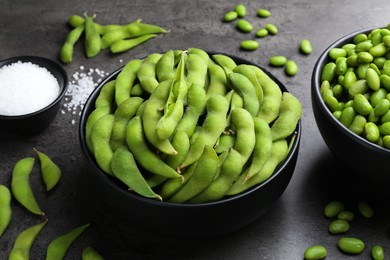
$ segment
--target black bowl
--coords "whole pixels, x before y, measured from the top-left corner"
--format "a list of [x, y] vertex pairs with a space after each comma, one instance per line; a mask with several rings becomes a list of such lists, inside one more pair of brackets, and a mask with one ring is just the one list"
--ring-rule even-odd
[[[120, 68], [103, 80], [88, 99], [82, 112], [79, 127], [79, 135], [81, 148], [85, 161], [85, 172], [88, 176], [88, 179], [96, 189], [96, 193], [102, 195], [101, 199], [113, 208], [115, 212], [149, 231], [170, 236], [192, 238], [208, 237], [222, 235], [239, 229], [251, 223], [267, 212], [283, 193], [289, 183], [295, 168], [299, 148], [301, 132], [301, 122], [296, 126], [297, 136], [288, 155], [284, 162], [279, 166], [268, 180], [240, 194], [214, 202], [198, 204], [179, 204], [157, 201], [145, 198], [129, 192], [124, 187], [119, 185], [116, 181], [101, 170], [86, 145], [85, 134], [85, 125], [89, 114], [93, 111], [95, 101], [102, 87], [105, 83], [114, 79], [123, 68]], [[239, 64], [255, 64], [237, 57], [231, 57]], [[287, 91], [283, 84], [267, 72], [283, 91]]]
[[55, 77], [58, 82], [60, 89], [58, 96], [55, 100], [45, 107], [37, 111], [28, 114], [11, 116], [7, 115], [0, 115], [0, 131], [4, 131], [23, 134], [36, 134], [48, 127], [55, 117], [59, 109], [61, 101], [65, 95], [68, 83], [68, 78], [66, 73], [62, 66], [51, 60], [43, 57], [31, 56], [22, 56], [18, 57], [14, 57], [0, 61], [0, 68], [7, 65], [20, 61], [23, 62], [30, 62], [46, 69]]
[[322, 99], [320, 92], [320, 85], [321, 71], [328, 61], [329, 63], [328, 54], [329, 50], [335, 47], [340, 47], [347, 43], [351, 43], [356, 35], [362, 33], [367, 34], [376, 28], [371, 28], [360, 30], [345, 36], [341, 38], [329, 46], [321, 55], [316, 63], [312, 73], [311, 90], [312, 107], [317, 125], [322, 136], [325, 142], [331, 151], [339, 161], [345, 164], [346, 168], [351, 170], [346, 173], [352, 176], [358, 176], [362, 182], [366, 183], [372, 188], [376, 188], [383, 190], [390, 188], [390, 170], [388, 169], [390, 157], [390, 150], [379, 146], [370, 142], [364, 138], [352, 132], [335, 118]]

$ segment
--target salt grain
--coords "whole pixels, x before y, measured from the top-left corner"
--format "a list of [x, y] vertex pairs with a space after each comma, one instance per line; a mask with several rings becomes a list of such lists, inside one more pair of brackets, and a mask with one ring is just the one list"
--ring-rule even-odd
[[22, 115], [35, 112], [45, 107], [55, 100], [58, 97], [60, 89], [59, 85], [56, 79], [48, 70], [30, 62], [23, 62], [19, 61], [5, 66], [0, 69], [0, 115]]

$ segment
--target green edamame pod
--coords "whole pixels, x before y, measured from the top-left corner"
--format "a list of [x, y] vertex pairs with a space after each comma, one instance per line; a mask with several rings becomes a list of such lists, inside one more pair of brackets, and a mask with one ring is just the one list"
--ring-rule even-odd
[[126, 127], [129, 120], [134, 117], [138, 109], [144, 100], [139, 97], [131, 97], [121, 103], [117, 108], [114, 113], [114, 123], [112, 129], [110, 141], [110, 145], [113, 151], [114, 151], [119, 147], [125, 143], [125, 137]]
[[234, 146], [235, 140], [235, 135], [231, 134], [222, 134], [219, 139], [215, 147], [214, 148], [217, 153], [220, 154], [226, 151], [227, 151]]
[[122, 70], [118, 75], [115, 81], [115, 101], [118, 107], [123, 101], [124, 101], [131, 97], [131, 90], [135, 81], [137, 77], [137, 72], [143, 62], [143, 61], [138, 59], [134, 59], [129, 62], [124, 66]]
[[98, 253], [95, 249], [89, 246], [84, 249], [83, 248], [82, 255], [82, 260], [104, 260], [103, 256]]
[[19, 160], [14, 166], [12, 171], [12, 175], [11, 188], [12, 194], [15, 199], [28, 210], [33, 213], [39, 215], [44, 215], [44, 212], [40, 208], [35, 198], [32, 190], [29, 183], [29, 177], [34, 165], [35, 158], [31, 157], [27, 157]]
[[230, 57], [223, 54], [214, 54], [213, 56], [212, 54], [212, 59], [226, 71], [227, 70], [230, 72], [234, 70], [234, 69], [237, 65], [234, 60]]
[[240, 174], [242, 169], [243, 164], [241, 163], [242, 157], [240, 153], [233, 149], [229, 149], [228, 153], [222, 164], [219, 176], [214, 180], [212, 182], [208, 187], [197, 195], [192, 198], [187, 202], [192, 203], [200, 203], [219, 200], [223, 198], [225, 194], [230, 188], [232, 184]]
[[93, 17], [87, 16], [85, 13], [85, 48], [86, 56], [89, 58], [96, 57], [94, 56], [98, 55], [101, 49], [101, 38], [97, 31], [96, 31], [93, 19], [95, 18], [95, 14]]
[[140, 82], [143, 89], [150, 94], [152, 93], [159, 83], [156, 78], [156, 74], [155, 69], [156, 65], [160, 58], [161, 58], [162, 54], [156, 53], [152, 53], [147, 56], [143, 61], [140, 66], [137, 72], [137, 76]]
[[141, 119], [139, 116], [134, 116], [129, 122], [126, 129], [126, 142], [130, 150], [134, 156], [136, 160], [142, 167], [150, 172], [170, 178], [182, 178], [182, 176], [161, 160], [161, 158], [151, 150], [148, 145], [144, 136], [144, 132]]
[[188, 48], [187, 50], [189, 54], [196, 54], [200, 56], [207, 65], [211, 63], [213, 63], [213, 62], [210, 58], [209, 54], [205, 51], [199, 48], [190, 47], [192, 48]]
[[197, 54], [193, 53], [189, 53], [188, 57], [185, 64], [186, 65], [187, 73], [186, 81], [187, 81], [189, 85], [194, 84], [198, 84], [202, 87], [204, 88], [206, 84], [207, 78], [207, 70], [208, 72], [207, 64], [203, 59], [202, 57]]
[[116, 177], [121, 181], [128, 186], [129, 190], [133, 191], [145, 197], [149, 198], [153, 198], [161, 201], [163, 199], [157, 194], [149, 187], [142, 174], [139, 170], [133, 155], [126, 146], [121, 146], [115, 151], [111, 162], [111, 166], [113, 174]]
[[115, 80], [112, 80], [108, 82], [102, 87], [98, 96], [96, 99], [95, 104], [95, 108], [104, 107], [104, 106], [111, 107], [112, 107], [115, 95]]
[[190, 141], [189, 137], [185, 131], [178, 129], [177, 129], [172, 139], [172, 144], [175, 149], [178, 153], [175, 155], [167, 155], [164, 159], [165, 162], [174, 169], [177, 169], [184, 160], [187, 155], [188, 152], [190, 147]]
[[113, 53], [117, 53], [124, 52], [136, 47], [145, 42], [153, 38], [157, 37], [157, 35], [155, 34], [145, 34], [147, 35], [142, 35], [135, 38], [119, 40], [113, 43], [112, 44], [110, 47], [110, 51]]
[[106, 106], [102, 107], [97, 108], [91, 112], [91, 113], [88, 117], [85, 128], [85, 134], [86, 142], [88, 149], [92, 154], [93, 152], [93, 147], [91, 139], [91, 136], [92, 128], [97, 120], [102, 117], [106, 115], [110, 114], [110, 107]]
[[40, 161], [42, 177], [46, 187], [46, 190], [49, 191], [55, 187], [60, 180], [61, 178], [62, 172], [58, 165], [46, 154], [34, 148], [34, 150], [37, 154]]
[[262, 169], [251, 178], [245, 182], [246, 173], [241, 174], [239, 178], [235, 181], [231, 187], [227, 192], [226, 195], [235, 195], [240, 193], [264, 181], [270, 177], [274, 172], [277, 167], [286, 157], [288, 153], [288, 145], [286, 139], [280, 139], [282, 140], [275, 141], [272, 146], [271, 156], [270, 157], [265, 164]]
[[197, 162], [195, 162], [195, 163], [183, 169], [181, 173], [183, 177], [182, 179], [174, 178], [169, 179], [164, 183], [163, 184], [160, 190], [160, 195], [163, 199], [163, 201], [168, 201], [173, 195], [177, 193], [177, 191], [181, 189], [184, 185], [191, 177], [194, 172]]
[[211, 146], [205, 145], [198, 162], [197, 162], [193, 173], [190, 178], [178, 192], [174, 195], [167, 201], [174, 203], [183, 203], [187, 201], [201, 192], [209, 186], [214, 179], [217, 172], [219, 161], [217, 154]]
[[81, 235], [82, 232], [88, 227], [89, 227], [89, 224], [85, 224], [74, 229], [58, 237], [50, 242], [47, 248], [46, 255], [46, 260], [57, 259], [63, 259], [63, 257], [65, 257], [67, 251], [76, 238]]
[[0, 222], [0, 238], [7, 228], [8, 227], [12, 217], [11, 198], [11, 193], [8, 187], [4, 185], [0, 184], [0, 217], [1, 215]]
[[172, 134], [173, 134], [175, 130], [177, 125], [181, 119], [184, 113], [184, 105], [182, 101], [183, 100], [177, 100], [175, 103], [171, 104], [171, 110], [170, 108], [167, 114], [166, 112], [157, 124], [156, 131], [157, 135], [160, 140], [164, 140], [170, 138]]
[[253, 86], [255, 89], [257, 98], [260, 105], [262, 104], [263, 100], [263, 91], [262, 87], [259, 82], [253, 67], [250, 66], [245, 64], [240, 64], [232, 71], [238, 73], [239, 73], [245, 76], [250, 80], [253, 85]]
[[71, 31], [67, 36], [67, 37], [60, 51], [60, 61], [66, 64], [71, 62], [73, 57], [73, 52], [74, 46], [76, 43], [80, 38], [84, 31], [85, 27], [84, 23], [82, 23]]
[[208, 66], [209, 78], [210, 78], [209, 83], [207, 87], [207, 95], [209, 96], [215, 94], [226, 95], [227, 89], [227, 80], [225, 72], [222, 67], [214, 63], [210, 62]]
[[295, 129], [302, 114], [302, 106], [299, 100], [293, 95], [288, 92], [283, 92], [282, 101], [280, 107], [280, 113], [278, 118], [276, 119], [271, 128], [272, 140], [275, 141], [280, 139], [285, 138], [291, 135]]
[[100, 168], [105, 172], [109, 174], [113, 174], [112, 173], [110, 165], [113, 152], [110, 145], [110, 141], [112, 130], [114, 123], [114, 115], [108, 114], [98, 119], [93, 126], [91, 132], [91, 142], [93, 147], [94, 155], [96, 161]]
[[196, 138], [191, 146], [187, 156], [181, 166], [182, 167], [188, 166], [198, 160], [202, 153], [205, 145], [214, 146], [222, 132], [224, 131], [227, 124], [226, 116], [229, 108], [229, 105], [225, 97], [218, 95], [213, 95], [207, 99], [206, 106], [207, 114], [202, 126], [201, 132]]
[[156, 72], [156, 76], [159, 82], [165, 81], [166, 80], [173, 79], [175, 75], [175, 62], [174, 51], [170, 50], [164, 53], [163, 53], [161, 57], [157, 63], [155, 68]]
[[20, 233], [17, 237], [11, 250], [9, 255], [8, 260], [28, 260], [29, 258], [30, 250], [36, 238], [47, 223], [47, 219], [45, 221], [39, 224], [38, 224], [26, 229]]
[[232, 111], [231, 116], [232, 125], [235, 130], [236, 135], [235, 142], [233, 148], [241, 155], [242, 159], [242, 165], [244, 165], [252, 154], [255, 144], [255, 133], [254, 122], [251, 114], [246, 110], [242, 108], [237, 108]]
[[252, 116], [256, 116], [258, 114], [260, 107], [260, 103], [257, 97], [257, 94], [255, 89], [251, 81], [245, 76], [239, 73], [234, 72], [228, 75], [228, 82], [231, 87], [243, 98], [244, 104], [244, 108], [249, 111], [249, 112]]
[[251, 66], [254, 70], [259, 83], [262, 87], [263, 91], [263, 101], [258, 112], [257, 116], [265, 119], [269, 123], [273, 122], [278, 116], [279, 112], [280, 105], [282, 100], [282, 92], [277, 83], [270, 78], [265, 72], [256, 66]]
[[268, 124], [264, 119], [257, 117], [253, 118], [254, 122], [255, 136], [255, 143], [252, 160], [245, 177], [245, 182], [251, 178], [262, 169], [264, 165], [268, 159], [271, 155], [273, 141], [272, 143], [272, 135], [271, 130]]

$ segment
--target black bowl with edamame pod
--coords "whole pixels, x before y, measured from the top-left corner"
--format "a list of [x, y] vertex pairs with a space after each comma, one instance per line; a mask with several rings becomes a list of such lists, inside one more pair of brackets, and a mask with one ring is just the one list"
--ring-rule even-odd
[[[192, 238], [211, 237], [226, 234], [237, 230], [257, 220], [270, 209], [283, 193], [288, 185], [293, 174], [297, 160], [301, 135], [301, 122], [299, 121], [295, 129], [295, 135], [292, 139], [289, 153], [283, 162], [277, 167], [272, 176], [263, 182], [237, 195], [225, 197], [219, 201], [195, 204], [185, 204], [173, 203], [146, 198], [130, 191], [116, 179], [104, 172], [98, 165], [94, 157], [89, 150], [86, 141], [85, 130], [87, 119], [95, 108], [95, 102], [103, 86], [108, 82], [116, 78], [123, 68], [123, 67], [114, 72], [102, 81], [98, 87], [92, 92], [85, 105], [81, 115], [79, 127], [79, 140], [85, 163], [85, 173], [89, 181], [96, 192], [91, 197], [100, 199], [113, 208], [115, 213], [127, 219], [136, 225], [154, 233], [177, 237]], [[256, 65], [246, 60], [229, 55], [238, 64], [245, 64]], [[268, 72], [264, 70], [280, 87], [282, 91], [288, 91], [282, 83]]]
[[[347, 35], [339, 39], [330, 45], [321, 55], [316, 63], [312, 73], [311, 86], [311, 91], [312, 107], [317, 125], [322, 136], [325, 142], [331, 151], [339, 161], [343, 163], [350, 170], [346, 173], [353, 178], [356, 176], [365, 183], [375, 189], [380, 190], [387, 190], [390, 186], [390, 172], [388, 168], [390, 157], [390, 149], [384, 147], [378, 143], [373, 142], [366, 138], [364, 129], [354, 132], [350, 130], [351, 126], [338, 120], [325, 102], [320, 90], [322, 83], [322, 71], [328, 63], [334, 61], [330, 57], [329, 52], [334, 48], [340, 48], [353, 42], [355, 37], [363, 34], [367, 35], [378, 27], [360, 30]], [[330, 85], [332, 90], [335, 84], [345, 84], [341, 77], [337, 77], [337, 83], [335, 82], [337, 74]], [[368, 92], [363, 95], [369, 96], [375, 91], [368, 88]], [[358, 70], [356, 66], [353, 70], [358, 75]], [[339, 98], [340, 109], [343, 100]], [[380, 119], [375, 124], [381, 125]], [[349, 89], [344, 91], [349, 94]], [[355, 112], [355, 117], [360, 113]], [[368, 118], [365, 122], [371, 122]]]
[[[15, 115], [0, 115], [0, 131], [22, 134], [36, 134], [47, 128], [54, 119], [58, 112], [62, 100], [66, 92], [68, 84], [68, 76], [62, 66], [55, 62], [47, 58], [36, 56], [21, 56], [19, 57], [13, 57], [0, 61], [0, 69], [8, 65], [14, 64], [18, 62], [31, 64], [39, 66], [41, 68], [45, 69], [54, 77], [58, 84], [59, 88], [58, 94], [45, 106], [34, 111]], [[24, 75], [16, 75], [19, 77], [27, 77]], [[26, 95], [30, 95], [27, 92]]]

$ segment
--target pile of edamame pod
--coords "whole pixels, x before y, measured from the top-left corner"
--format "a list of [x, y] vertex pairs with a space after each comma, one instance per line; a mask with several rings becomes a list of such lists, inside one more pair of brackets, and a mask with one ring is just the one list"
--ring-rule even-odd
[[210, 54], [198, 48], [190, 48], [186, 50], [170, 50], [164, 53], [153, 53], [142, 59], [135, 59], [128, 62], [115, 78], [104, 83], [95, 101], [95, 107], [89, 115], [85, 124], [85, 135], [86, 145], [100, 167], [104, 172], [123, 183], [132, 191], [146, 197], [174, 203], [200, 203], [219, 200], [225, 197], [238, 194], [268, 179], [280, 163], [285, 159], [296, 136], [296, 128], [302, 113], [301, 102], [291, 93], [282, 91], [278, 84], [259, 67], [247, 64], [237, 64], [234, 59], [224, 54]]
[[328, 56], [331, 60], [326, 64], [322, 70], [320, 91], [324, 102], [336, 118], [351, 131], [371, 142], [390, 150], [390, 93], [390, 62], [389, 58], [390, 36], [390, 25], [385, 28], [381, 28], [375, 29], [366, 34], [362, 33], [355, 36], [352, 42], [347, 43], [340, 47], [331, 49]]

